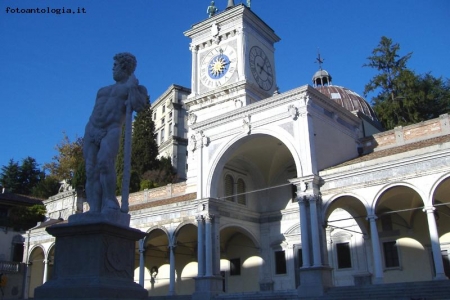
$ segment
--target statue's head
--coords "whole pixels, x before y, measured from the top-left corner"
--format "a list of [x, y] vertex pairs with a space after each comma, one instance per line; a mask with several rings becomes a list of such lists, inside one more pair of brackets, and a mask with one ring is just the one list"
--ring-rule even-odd
[[137, 63], [135, 56], [130, 53], [126, 52], [122, 52], [124, 53], [119, 53], [114, 56], [113, 58], [118, 65], [120, 69], [124, 72], [129, 76], [134, 73]]

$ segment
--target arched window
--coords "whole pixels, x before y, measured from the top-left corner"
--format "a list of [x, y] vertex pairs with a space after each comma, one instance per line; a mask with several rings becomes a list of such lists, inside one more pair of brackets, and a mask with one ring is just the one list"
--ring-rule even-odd
[[246, 187], [245, 183], [243, 179], [239, 178], [237, 182], [237, 203], [245, 205], [246, 203], [246, 197], [245, 193], [246, 191]]
[[226, 200], [231, 201], [233, 201], [233, 196], [234, 184], [234, 180], [232, 176], [231, 175], [227, 175], [225, 176], [224, 189], [224, 194], [226, 198]]

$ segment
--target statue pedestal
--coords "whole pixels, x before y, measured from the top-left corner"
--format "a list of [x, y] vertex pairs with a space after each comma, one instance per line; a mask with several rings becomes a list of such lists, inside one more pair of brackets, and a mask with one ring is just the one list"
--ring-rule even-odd
[[142, 232], [123, 225], [117, 225], [106, 220], [94, 221], [94, 218], [77, 217], [73, 221], [69, 220], [69, 224], [59, 224], [47, 228], [47, 232], [56, 237], [55, 247], [54, 270], [53, 278], [41, 286], [35, 289], [35, 299], [143, 299], [148, 297], [147, 291], [133, 280], [135, 264], [135, 243], [146, 235]]

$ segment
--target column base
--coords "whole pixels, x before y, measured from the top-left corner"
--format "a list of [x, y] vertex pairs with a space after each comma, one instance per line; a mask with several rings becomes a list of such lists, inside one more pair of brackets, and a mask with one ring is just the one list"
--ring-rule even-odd
[[328, 288], [332, 287], [332, 278], [331, 273], [332, 269], [328, 267], [324, 266], [320, 267], [300, 268], [300, 284], [297, 290], [299, 297], [314, 297], [323, 296], [325, 292]]
[[209, 300], [213, 299], [217, 295], [223, 293], [223, 277], [219, 276], [207, 276], [203, 277], [195, 277], [195, 291], [192, 295], [192, 300]]
[[444, 274], [436, 274], [436, 276], [432, 279], [435, 281], [446, 280], [450, 279]]
[[115, 225], [108, 222], [90, 223], [75, 222], [75, 224], [59, 224], [47, 228], [47, 232], [56, 237], [55, 245], [54, 274], [53, 278], [41, 286], [35, 289], [35, 299], [90, 299], [144, 299], [148, 298], [148, 292], [134, 281], [135, 243], [144, 237], [145, 233], [129, 227]]

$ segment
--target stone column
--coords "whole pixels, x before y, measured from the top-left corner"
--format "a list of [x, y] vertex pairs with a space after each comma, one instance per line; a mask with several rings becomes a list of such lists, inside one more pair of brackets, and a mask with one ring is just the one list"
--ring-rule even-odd
[[191, 82], [191, 95], [194, 96], [198, 94], [197, 88], [197, 82], [198, 64], [197, 60], [198, 52], [198, 46], [191, 44], [190, 47], [190, 49], [192, 53], [192, 72], [191, 77], [192, 75]]
[[170, 272], [169, 291], [169, 296], [176, 295], [175, 288], [175, 251], [176, 245], [172, 244], [168, 246], [170, 254], [169, 252], [170, 259], [169, 257], [170, 263]]
[[306, 207], [306, 197], [298, 197], [298, 201], [300, 213], [300, 225], [301, 233], [302, 253], [303, 267], [310, 267], [311, 265], [310, 259], [309, 242], [309, 230], [307, 214]]
[[205, 271], [205, 276], [212, 276], [213, 274], [213, 270], [212, 253], [213, 249], [212, 248], [212, 228], [211, 224], [213, 220], [214, 216], [214, 215], [209, 214], [205, 216], [205, 261], [206, 259], [205, 266], [206, 270]]
[[447, 279], [444, 271], [441, 251], [438, 231], [435, 218], [434, 212], [435, 208], [432, 206], [427, 206], [422, 210], [427, 213], [427, 218], [428, 224], [431, 243], [432, 248], [432, 252], [436, 274], [435, 275], [434, 280], [443, 280]]
[[318, 198], [313, 195], [309, 198], [310, 206], [311, 228], [312, 241], [313, 255], [313, 267], [317, 267], [322, 265], [321, 252], [319, 231], [319, 227], [320, 225], [318, 221], [317, 208], [317, 202]]
[[47, 282], [48, 270], [48, 265], [49, 261], [48, 259], [44, 259], [43, 263], [44, 265], [43, 278], [43, 282], [42, 282], [43, 284]]
[[370, 215], [366, 218], [369, 220], [370, 224], [372, 247], [374, 262], [374, 272], [375, 277], [373, 283], [376, 284], [382, 284], [383, 282], [383, 276], [382, 263], [380, 245], [377, 227], [376, 222], [377, 217], [374, 215]]
[[205, 247], [204, 240], [204, 222], [203, 216], [199, 215], [196, 218], [198, 226], [197, 230], [198, 232], [197, 250], [198, 270], [198, 277], [203, 277], [205, 274], [205, 269], [204, 264], [205, 260], [204, 255], [204, 245]]
[[140, 259], [139, 278], [139, 283], [143, 288], [145, 284], [145, 239], [141, 239], [140, 241], [139, 239], [139, 254]]

